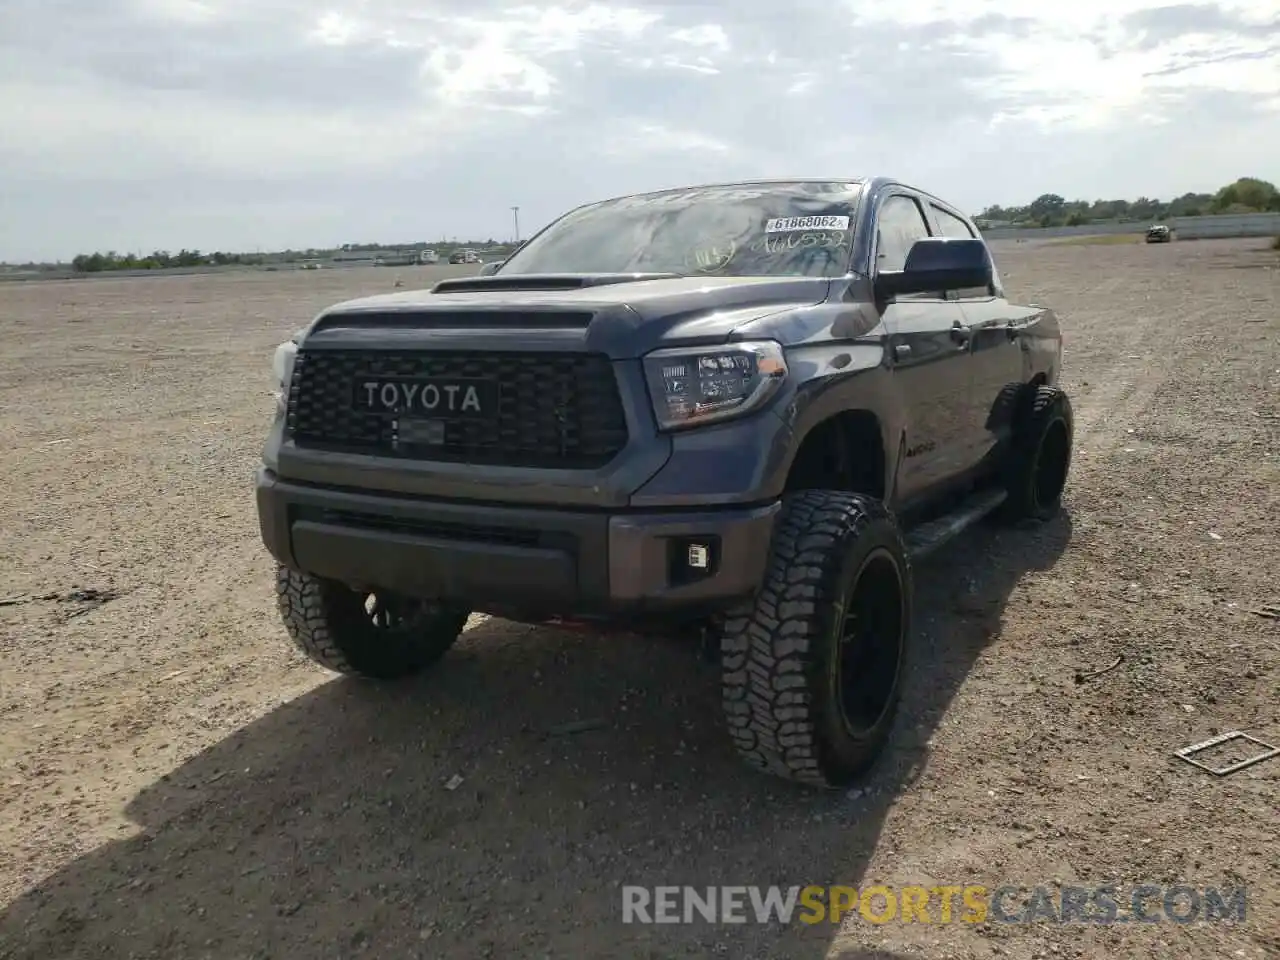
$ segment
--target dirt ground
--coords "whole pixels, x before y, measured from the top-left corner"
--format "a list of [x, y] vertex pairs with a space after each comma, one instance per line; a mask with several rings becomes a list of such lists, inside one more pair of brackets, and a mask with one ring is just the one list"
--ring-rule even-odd
[[[918, 570], [916, 661], [892, 752], [862, 793], [822, 795], [751, 773], [734, 758], [720, 726], [716, 669], [673, 640], [600, 638], [488, 621], [475, 623], [433, 676], [382, 690], [327, 675], [292, 651], [274, 612], [270, 561], [259, 541], [250, 482], [271, 410], [270, 350], [325, 304], [391, 288], [394, 270], [365, 269], [0, 285], [0, 598], [29, 598], [0, 608], [0, 958], [196, 958], [481, 957], [664, 958], [1280, 957], [1280, 757], [1219, 779], [1171, 757], [1173, 750], [1235, 728], [1280, 743], [1280, 622], [1253, 611], [1280, 602], [1280, 260], [1259, 241], [1204, 241], [1155, 246], [994, 244], [1011, 295], [1057, 307], [1066, 329], [1066, 384], [1077, 410], [1077, 447], [1064, 515], [1041, 529], [969, 533]], [[882, 924], [644, 926], [622, 924], [619, 885], [1105, 884], [1248, 885], [1245, 923], [1120, 925]], [[569, 735], [556, 726], [591, 719], [603, 725]]]

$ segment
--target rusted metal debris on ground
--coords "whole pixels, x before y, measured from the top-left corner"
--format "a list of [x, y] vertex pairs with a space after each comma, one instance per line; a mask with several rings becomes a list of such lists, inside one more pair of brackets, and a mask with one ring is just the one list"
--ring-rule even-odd
[[[1228, 775], [1276, 756], [1280, 754], [1280, 748], [1240, 731], [1231, 731], [1175, 751], [1175, 756], [1209, 773], [1220, 777]], [[1194, 755], [1207, 749], [1236, 740], [1244, 740], [1261, 748], [1263, 752], [1224, 767], [1213, 767], [1196, 759]]]

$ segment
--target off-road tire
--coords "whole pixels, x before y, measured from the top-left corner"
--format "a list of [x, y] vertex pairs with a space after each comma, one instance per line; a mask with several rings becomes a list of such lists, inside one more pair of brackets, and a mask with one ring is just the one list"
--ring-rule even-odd
[[[726, 617], [720, 632], [723, 709], [730, 736], [739, 755], [753, 768], [811, 786], [842, 787], [865, 773], [879, 757], [889, 737], [900, 698], [910, 620], [912, 590], [910, 565], [901, 533], [892, 515], [877, 499], [838, 491], [812, 490], [788, 495], [778, 521], [765, 578], [754, 602]], [[856, 735], [846, 728], [838, 690], [841, 665], [840, 639], [851, 582], [870, 569], [872, 564], [882, 577], [891, 568], [900, 593], [895, 630], [887, 630], [883, 648], [896, 654], [880, 718]]]
[[1028, 391], [1015, 418], [1010, 448], [1006, 461], [1004, 481], [1008, 495], [999, 516], [1008, 523], [1026, 520], [1046, 520], [1058, 513], [1070, 469], [1074, 436], [1073, 411], [1067, 394], [1056, 387], [1038, 385]]
[[341, 584], [277, 565], [277, 605], [290, 639], [304, 654], [319, 665], [339, 673], [379, 680], [393, 680], [415, 675], [440, 659], [456, 641], [468, 619], [468, 612], [412, 602], [413, 617], [393, 627], [377, 626], [365, 610], [366, 596]]

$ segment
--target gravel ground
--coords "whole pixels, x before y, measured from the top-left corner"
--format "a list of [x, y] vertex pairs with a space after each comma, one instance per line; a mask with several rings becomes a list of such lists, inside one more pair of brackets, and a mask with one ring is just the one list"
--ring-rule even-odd
[[[1280, 260], [1258, 240], [1159, 245], [994, 244], [1011, 295], [1058, 308], [1066, 332], [1066, 384], [1077, 410], [1077, 452], [1063, 517], [1039, 529], [971, 532], [918, 570], [916, 662], [892, 752], [862, 793], [822, 796], [750, 773], [733, 757], [719, 724], [715, 669], [672, 640], [607, 639], [478, 619], [432, 677], [382, 690], [328, 676], [292, 652], [274, 611], [270, 560], [259, 542], [250, 481], [271, 411], [270, 349], [330, 301], [390, 289], [397, 271], [368, 269], [0, 285], [0, 440], [7, 450], [0, 507], [0, 598], [27, 598], [0, 608], [0, 958], [640, 957], [1274, 957], [1280, 955], [1280, 758], [1217, 779], [1171, 757], [1172, 750], [1234, 728], [1280, 743], [1280, 621], [1253, 612], [1280, 602], [1275, 573], [1280, 493]], [[622, 925], [618, 884], [916, 884], [1248, 884], [1245, 923], [1120, 925], [870, 924], [857, 915], [840, 925]], [[594, 719], [596, 728], [558, 735], [557, 725]], [[400, 270], [408, 285], [445, 270]]]

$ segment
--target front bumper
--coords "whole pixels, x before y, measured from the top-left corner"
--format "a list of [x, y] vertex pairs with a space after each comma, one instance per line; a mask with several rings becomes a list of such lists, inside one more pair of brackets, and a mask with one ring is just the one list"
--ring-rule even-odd
[[[655, 512], [613, 512], [492, 505], [367, 492], [284, 480], [265, 467], [257, 472], [257, 503], [263, 542], [280, 564], [362, 588], [380, 587], [422, 597], [452, 601], [482, 612], [516, 611], [524, 616], [609, 616], [621, 613], [662, 613], [719, 609], [754, 592], [763, 577], [779, 501], [759, 506]], [[707, 547], [706, 569], [689, 566], [690, 546]]]

